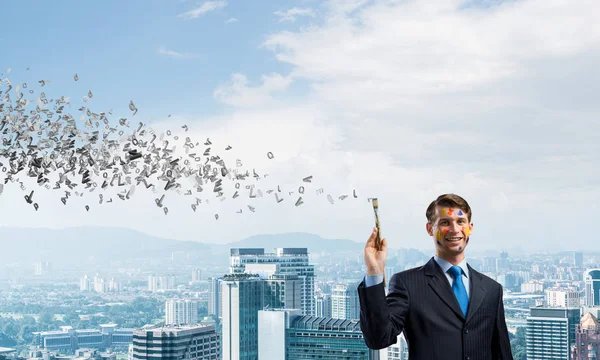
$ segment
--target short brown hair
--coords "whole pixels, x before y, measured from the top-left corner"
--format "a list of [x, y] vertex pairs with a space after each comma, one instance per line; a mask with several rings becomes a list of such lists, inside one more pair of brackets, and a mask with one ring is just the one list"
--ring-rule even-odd
[[436, 215], [436, 207], [449, 207], [458, 208], [462, 210], [467, 216], [469, 222], [471, 222], [471, 218], [472, 214], [471, 209], [469, 205], [465, 199], [458, 195], [454, 194], [445, 194], [441, 195], [429, 205], [426, 211], [426, 217], [429, 223], [433, 223], [435, 219]]

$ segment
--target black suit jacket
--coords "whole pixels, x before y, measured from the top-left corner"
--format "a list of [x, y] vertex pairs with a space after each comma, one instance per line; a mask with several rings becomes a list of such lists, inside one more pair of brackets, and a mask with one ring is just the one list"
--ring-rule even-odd
[[360, 324], [366, 344], [370, 349], [384, 349], [397, 342], [397, 337], [402, 331], [408, 344], [409, 360], [513, 360], [505, 319], [502, 297], [503, 292], [500, 284], [470, 267], [470, 284], [469, 307], [465, 318], [448, 281], [442, 270], [433, 257], [423, 266], [394, 274], [389, 282], [389, 291], [386, 297], [383, 283], [366, 288], [363, 280], [358, 287], [360, 306]]

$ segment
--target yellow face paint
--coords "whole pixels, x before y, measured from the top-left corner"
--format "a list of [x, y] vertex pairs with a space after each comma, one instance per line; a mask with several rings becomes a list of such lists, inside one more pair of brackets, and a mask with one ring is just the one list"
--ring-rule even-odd
[[470, 235], [471, 231], [470, 226], [465, 226], [464, 228], [463, 226], [463, 231], [465, 235], [465, 236], [467, 239]]
[[446, 216], [447, 210], [444, 208], [443, 207], [440, 211], [440, 212], [442, 216]]

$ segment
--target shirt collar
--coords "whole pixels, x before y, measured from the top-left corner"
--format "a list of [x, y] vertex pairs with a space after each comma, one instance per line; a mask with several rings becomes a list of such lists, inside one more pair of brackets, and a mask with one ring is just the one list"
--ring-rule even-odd
[[[445, 274], [453, 265], [447, 261], [438, 257], [437, 255], [433, 255], [435, 260], [442, 269], [442, 270]], [[462, 262], [457, 265], [462, 268], [464, 276], [465, 275], [468, 279], [469, 277], [469, 270], [467, 264], [466, 257]]]

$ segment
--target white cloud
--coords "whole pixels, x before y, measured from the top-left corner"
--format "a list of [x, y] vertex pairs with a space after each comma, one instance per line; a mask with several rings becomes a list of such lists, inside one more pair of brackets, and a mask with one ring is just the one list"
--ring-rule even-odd
[[[318, 124], [309, 138], [319, 135], [319, 127], [336, 136], [326, 143], [331, 147], [312, 153], [307, 148], [297, 154], [305, 161], [304, 168], [320, 174], [323, 183], [342, 190], [349, 184], [359, 187], [363, 193], [379, 195], [388, 205], [386, 231], [396, 239], [423, 238], [423, 208], [441, 192], [456, 192], [465, 196], [474, 206], [479, 227], [491, 241], [502, 240], [505, 247], [524, 244], [531, 247], [562, 246], [564, 238], [553, 231], [541, 237], [535, 231], [552, 222], [563, 233], [568, 231], [561, 220], [565, 210], [587, 218], [585, 205], [600, 201], [600, 191], [593, 186], [600, 177], [597, 136], [600, 107], [591, 94], [597, 93], [600, 74], [594, 65], [600, 58], [600, 26], [593, 15], [600, 10], [600, 3], [589, 1], [544, 1], [532, 0], [504, 3], [486, 8], [461, 8], [461, 1], [446, 0], [437, 2], [417, 1], [392, 2], [329, 1], [323, 24], [268, 35], [264, 45], [273, 52], [278, 60], [293, 67], [292, 72], [279, 78], [310, 83], [311, 92], [288, 110], [281, 110], [286, 121]], [[257, 118], [272, 115], [273, 101], [265, 86], [249, 87], [247, 78], [242, 75], [214, 93], [221, 101], [238, 107], [233, 116], [241, 116], [249, 106]], [[360, 229], [369, 229], [370, 218], [361, 205], [351, 209], [315, 209], [314, 217], [327, 218], [328, 224], [306, 226], [328, 236], [362, 239]], [[514, 224], [514, 213], [527, 217], [527, 223]], [[276, 90], [279, 97], [287, 96], [287, 85]], [[305, 107], [313, 110], [300, 117], [293, 116]], [[258, 137], [260, 125], [255, 132], [247, 131], [249, 138]], [[586, 241], [582, 240], [568, 246], [584, 246]], [[480, 246], [499, 248], [492, 242]], [[326, 169], [336, 169], [329, 177]], [[292, 164], [285, 170], [293, 172]]]
[[236, 18], [232, 17], [225, 21], [226, 24], [237, 22], [240, 21]]
[[296, 18], [302, 16], [306, 16], [315, 17], [315, 13], [313, 9], [309, 8], [301, 8], [295, 7], [284, 11], [278, 11], [274, 12], [274, 15], [278, 16], [280, 22], [295, 22]]
[[170, 57], [177, 58], [191, 58], [195, 56], [178, 52], [168, 49], [164, 47], [160, 47], [158, 50], [158, 54]]
[[209, 12], [217, 10], [223, 8], [227, 6], [227, 1], [208, 1], [203, 3], [200, 7], [194, 9], [178, 15], [178, 17], [186, 19], [194, 19], [199, 17]]
[[236, 73], [231, 75], [231, 80], [227, 83], [221, 85], [214, 91], [213, 95], [221, 102], [231, 105], [242, 107], [249, 107], [262, 106], [266, 105], [274, 100], [272, 94], [285, 89], [291, 84], [292, 80], [291, 76], [285, 77], [276, 73], [262, 76], [262, 85], [258, 87], [249, 87], [247, 77], [243, 74]]

